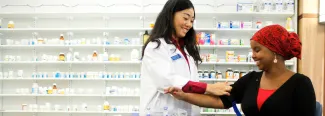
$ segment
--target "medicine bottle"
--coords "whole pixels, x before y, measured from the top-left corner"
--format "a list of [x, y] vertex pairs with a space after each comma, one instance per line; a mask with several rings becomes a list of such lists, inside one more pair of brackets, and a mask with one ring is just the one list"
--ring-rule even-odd
[[65, 57], [64, 53], [60, 53], [59, 57], [59, 61], [65, 61]]
[[143, 43], [144, 45], [149, 38], [149, 34], [147, 30], [146, 30], [144, 34], [143, 35]]
[[209, 74], [208, 70], [204, 70], [203, 78], [209, 78]]
[[60, 34], [60, 44], [63, 45], [64, 45], [64, 39], [63, 34]]
[[107, 101], [105, 101], [103, 106], [103, 110], [110, 110], [109, 102]]
[[56, 83], [53, 83], [53, 89], [52, 87], [53, 91], [53, 94], [57, 94], [57, 88]]
[[216, 77], [216, 73], [213, 69], [212, 71], [211, 69], [209, 78], [214, 79]]
[[226, 72], [226, 79], [232, 79], [233, 77], [233, 70], [230, 68], [228, 68]]
[[8, 26], [8, 28], [14, 28], [14, 22], [13, 21], [9, 21]]
[[245, 74], [246, 76], [246, 71], [242, 70], [240, 73], [240, 78], [244, 76]]
[[234, 74], [233, 78], [235, 79], [239, 79], [240, 75], [240, 72], [237, 70], [235, 70], [233, 76]]
[[222, 79], [223, 77], [221, 71], [217, 71], [217, 79]]

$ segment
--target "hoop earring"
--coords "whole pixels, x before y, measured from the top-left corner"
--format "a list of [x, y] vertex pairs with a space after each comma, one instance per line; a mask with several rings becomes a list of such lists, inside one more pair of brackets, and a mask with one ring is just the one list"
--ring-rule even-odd
[[277, 63], [277, 61], [276, 54], [274, 52], [275, 56], [274, 61], [272, 62]]

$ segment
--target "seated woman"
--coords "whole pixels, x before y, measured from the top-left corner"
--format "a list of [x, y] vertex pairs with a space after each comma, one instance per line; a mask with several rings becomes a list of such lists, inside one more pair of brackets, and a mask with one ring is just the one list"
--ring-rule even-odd
[[315, 113], [316, 101], [314, 89], [311, 81], [307, 76], [293, 72], [286, 68], [285, 61], [294, 57], [301, 58], [301, 43], [296, 33], [289, 33], [284, 27], [277, 25], [270, 25], [272, 26], [267, 26], [255, 33], [250, 42], [251, 48], [253, 52], [253, 58], [256, 63], [256, 66], [263, 72], [256, 72], [254, 71], [244, 76], [232, 85], [232, 89], [229, 95], [218, 96], [211, 94], [210, 95], [191, 93], [184, 93], [180, 88], [171, 87], [165, 90], [166, 92], [171, 94], [176, 98], [202, 107], [206, 107], [222, 109], [230, 108], [232, 106], [232, 102], [240, 103], [245, 116], [314, 116]]

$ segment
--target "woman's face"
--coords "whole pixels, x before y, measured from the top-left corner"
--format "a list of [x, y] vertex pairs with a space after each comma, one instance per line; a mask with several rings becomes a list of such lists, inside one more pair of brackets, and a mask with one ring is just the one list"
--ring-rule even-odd
[[275, 56], [275, 54], [270, 50], [257, 42], [253, 40], [251, 40], [250, 43], [253, 55], [252, 57], [256, 63], [256, 65], [260, 70], [264, 70], [264, 71], [268, 69], [272, 66], [274, 62], [273, 63]]
[[190, 9], [184, 9], [186, 10], [179, 11], [174, 14], [174, 27], [176, 32], [174, 36], [178, 37], [176, 38], [181, 38], [185, 37], [186, 33], [192, 28], [194, 20], [194, 9], [192, 8], [188, 8]]

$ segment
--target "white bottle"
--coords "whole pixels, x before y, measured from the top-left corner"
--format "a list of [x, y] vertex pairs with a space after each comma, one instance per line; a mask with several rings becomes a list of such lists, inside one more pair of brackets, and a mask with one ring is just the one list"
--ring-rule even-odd
[[131, 61], [135, 61], [139, 60], [139, 51], [137, 49], [133, 49], [131, 53]]
[[268, 8], [269, 10], [268, 5], [268, 4], [267, 0], [263, 0], [262, 2], [261, 9], [263, 12], [268, 12]]
[[32, 94], [38, 94], [38, 90], [39, 88], [37, 83], [33, 83], [32, 90]]
[[108, 57], [109, 57], [107, 52], [104, 52], [103, 57], [103, 61], [108, 61]]
[[66, 57], [66, 61], [72, 61], [72, 54], [73, 53], [69, 52]]
[[252, 55], [252, 51], [251, 53], [250, 51], [247, 57], [247, 62], [253, 62], [252, 57], [253, 53]]
[[272, 12], [273, 7], [272, 2], [272, 0], [267, 0], [267, 12]]
[[0, 28], [2, 28], [2, 18], [0, 18]]
[[147, 116], [151, 116], [150, 112], [150, 108], [147, 108], [145, 113], [146, 115]]
[[163, 116], [168, 116], [168, 108], [169, 107], [165, 106], [163, 112]]
[[294, 12], [294, 8], [295, 4], [294, 5], [294, 0], [288, 0], [287, 3], [287, 12]]
[[276, 6], [275, 11], [278, 12], [282, 12], [283, 8], [283, 1], [281, 0], [276, 0], [276, 3], [275, 1]]

